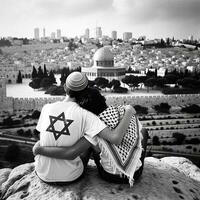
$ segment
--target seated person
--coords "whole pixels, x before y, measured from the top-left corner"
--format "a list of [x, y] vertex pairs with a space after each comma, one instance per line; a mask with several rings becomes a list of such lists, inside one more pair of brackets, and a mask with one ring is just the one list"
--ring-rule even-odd
[[94, 137], [97, 135], [112, 143], [120, 144], [124, 135], [125, 134], [132, 116], [135, 111], [129, 106], [125, 106], [125, 114], [122, 120], [115, 129], [111, 130], [94, 114], [82, 108], [76, 103], [80, 97], [84, 95], [88, 85], [88, 80], [86, 76], [79, 72], [73, 72], [67, 77], [65, 85], [66, 97], [64, 101], [60, 101], [50, 104], [46, 104], [42, 109], [40, 117], [36, 128], [40, 133], [40, 147], [47, 146], [53, 148], [64, 147], [66, 148], [75, 145], [81, 137], [79, 145], [80, 149], [76, 151], [76, 155], [71, 154], [69, 158], [65, 158], [65, 153], [61, 155], [48, 157], [41, 154], [35, 157], [35, 170], [40, 179], [47, 183], [62, 184], [67, 184], [79, 179], [83, 175], [85, 160], [80, 158], [80, 154], [88, 149], [92, 144], [96, 144]]
[[[134, 159], [130, 165], [130, 169], [120, 171], [120, 167], [116, 171], [116, 167], [112, 167], [117, 163], [110, 161], [108, 154], [103, 150], [101, 145], [100, 148], [93, 148], [97, 150], [93, 152], [93, 156], [97, 165], [100, 174], [102, 178], [110, 182], [119, 183], [131, 183], [132, 179], [137, 180], [142, 173], [143, 168], [146, 149], [147, 141], [147, 132], [145, 129], [141, 129], [141, 125], [136, 118], [131, 119], [135, 122], [138, 121], [139, 131], [135, 134], [140, 135], [144, 135], [137, 140], [139, 141], [135, 141], [135, 144], [131, 144], [133, 151], [126, 152], [131, 153], [130, 158]], [[40, 147], [38, 142], [34, 148], [34, 154], [41, 154], [46, 156], [58, 158], [63, 159], [73, 159], [81, 154], [83, 148], [84, 150], [86, 145], [90, 146], [90, 143], [85, 140], [85, 138], [81, 138], [77, 143], [70, 147], [57, 148], [47, 147]], [[106, 113], [111, 112], [106, 104], [105, 98], [101, 95], [99, 91], [93, 88], [87, 88], [84, 93], [84, 95], [78, 97], [77, 102], [80, 106], [92, 112], [97, 115], [99, 115], [102, 119], [102, 113]], [[123, 147], [128, 145], [124, 142], [120, 145]], [[117, 149], [119, 145], [113, 145], [113, 148]], [[110, 119], [104, 118], [105, 124]], [[101, 151], [100, 156], [96, 151]], [[111, 146], [111, 144], [106, 143], [107, 146]], [[141, 144], [143, 148], [143, 151], [141, 151]], [[101, 141], [97, 141], [100, 143], [106, 140]], [[132, 130], [135, 127], [131, 127]], [[138, 154], [136, 157], [136, 151]], [[121, 176], [122, 174], [127, 176]], [[133, 148], [134, 146], [138, 148]], [[137, 149], [139, 149], [138, 153]], [[112, 114], [113, 116], [113, 111]]]

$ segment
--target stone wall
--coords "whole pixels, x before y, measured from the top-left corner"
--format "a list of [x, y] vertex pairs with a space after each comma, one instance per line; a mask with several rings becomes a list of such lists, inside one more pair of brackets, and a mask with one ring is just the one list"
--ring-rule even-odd
[[[200, 94], [192, 94], [190, 95], [172, 95], [150, 96], [138, 96], [128, 95], [110, 96], [106, 97], [107, 103], [109, 105], [119, 105], [126, 104], [139, 105], [147, 107], [151, 107], [152, 105], [156, 105], [162, 103], [167, 103], [172, 106], [183, 106], [191, 104], [200, 104]], [[63, 95], [62, 97], [39, 98], [16, 98], [8, 97], [1, 100], [0, 107], [0, 111], [9, 111], [11, 112], [17, 110], [41, 110], [41, 109], [45, 104], [63, 100], [64, 99]]]

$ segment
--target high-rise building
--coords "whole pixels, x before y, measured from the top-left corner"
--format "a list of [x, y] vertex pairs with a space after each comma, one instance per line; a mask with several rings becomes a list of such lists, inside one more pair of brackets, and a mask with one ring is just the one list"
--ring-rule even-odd
[[43, 38], [47, 37], [46, 36], [46, 32], [44, 27], [43, 29]]
[[195, 40], [194, 39], [193, 35], [191, 35], [187, 38], [191, 41]]
[[34, 39], [39, 40], [40, 39], [39, 32], [39, 28], [35, 28], [34, 31]]
[[130, 32], [124, 32], [123, 35], [123, 40], [125, 41], [129, 41], [132, 37], [132, 33]]
[[101, 27], [96, 27], [96, 37], [97, 39], [102, 37], [102, 32]]
[[57, 29], [57, 39], [61, 39], [61, 30], [59, 29]]
[[117, 39], [117, 31], [112, 31], [111, 36], [112, 39], [115, 40]]
[[90, 36], [90, 32], [88, 28], [85, 30], [85, 38], [89, 38]]
[[55, 39], [56, 38], [56, 34], [57, 33], [53, 32], [51, 34], [51, 39]]

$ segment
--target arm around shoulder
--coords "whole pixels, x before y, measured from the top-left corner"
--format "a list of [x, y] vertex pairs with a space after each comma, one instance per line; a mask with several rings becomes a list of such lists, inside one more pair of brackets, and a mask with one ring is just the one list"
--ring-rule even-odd
[[98, 135], [109, 142], [117, 145], [121, 144], [123, 138], [129, 126], [129, 124], [133, 115], [136, 113], [134, 108], [130, 105], [126, 105], [128, 106], [125, 106], [125, 113], [121, 121], [115, 129], [111, 130], [108, 128], [103, 129]]

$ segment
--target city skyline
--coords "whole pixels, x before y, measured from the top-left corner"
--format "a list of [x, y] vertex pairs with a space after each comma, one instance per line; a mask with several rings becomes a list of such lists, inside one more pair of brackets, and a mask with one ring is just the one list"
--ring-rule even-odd
[[11, 0], [1, 0], [0, 15], [1, 30], [0, 31], [0, 37], [24, 37], [33, 38], [34, 36], [33, 30], [37, 27], [40, 28], [41, 37], [42, 35], [42, 29], [45, 28], [45, 34], [49, 36], [59, 28], [62, 32], [62, 36], [72, 37], [84, 35], [86, 28], [89, 28], [91, 37], [95, 37], [95, 27], [101, 27], [103, 35], [107, 35], [111, 36], [112, 31], [117, 31], [118, 38], [122, 38], [124, 32], [132, 32], [133, 38], [136, 38], [144, 34], [148, 38], [160, 38], [164, 37], [187, 38], [192, 34], [196, 39], [200, 39], [200, 28], [198, 21], [200, 17], [200, 1], [198, 0], [145, 0], [104, 0], [100, 1], [94, 0], [81, 0], [77, 1], [73, 0], [64, 1], [58, 0], [29, 0], [31, 1], [21, 0], [17, 1]]

